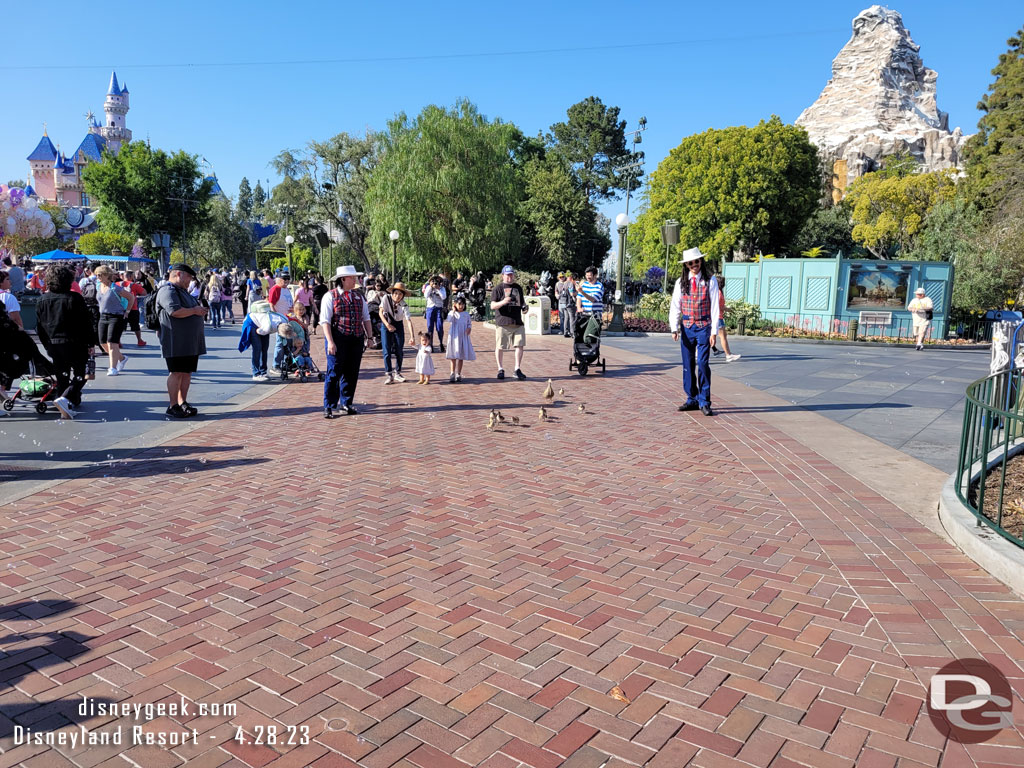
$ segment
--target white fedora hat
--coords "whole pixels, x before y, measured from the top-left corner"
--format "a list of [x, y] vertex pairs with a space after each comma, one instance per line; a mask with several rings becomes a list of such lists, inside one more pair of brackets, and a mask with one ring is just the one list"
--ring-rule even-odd
[[683, 257], [679, 263], [685, 263], [699, 259], [706, 259], [705, 255], [700, 251], [698, 247], [694, 247], [684, 251]]
[[359, 276], [365, 273], [356, 270], [354, 266], [350, 265], [337, 267], [335, 277], [337, 278], [349, 276]]

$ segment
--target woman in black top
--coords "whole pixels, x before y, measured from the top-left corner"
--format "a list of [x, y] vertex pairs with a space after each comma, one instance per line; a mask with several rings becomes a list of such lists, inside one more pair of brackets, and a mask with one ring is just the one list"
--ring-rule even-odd
[[312, 287], [314, 300], [313, 305], [313, 319], [311, 323], [311, 330], [310, 335], [315, 336], [317, 328], [319, 324], [320, 308], [323, 297], [328, 293], [329, 289], [324, 280], [323, 275], [317, 274], [313, 288]]
[[52, 265], [46, 269], [46, 283], [48, 290], [37, 303], [37, 332], [40, 340], [51, 359], [61, 395], [54, 402], [65, 418], [73, 419], [81, 404], [81, 395], [86, 379], [86, 366], [92, 350], [91, 316], [82, 296], [71, 291], [74, 274], [71, 268], [63, 265]]

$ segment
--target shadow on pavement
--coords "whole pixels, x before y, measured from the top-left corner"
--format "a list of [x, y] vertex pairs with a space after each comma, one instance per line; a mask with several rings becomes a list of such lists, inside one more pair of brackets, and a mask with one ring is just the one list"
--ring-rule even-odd
[[803, 410], [812, 411], [851, 410], [862, 410], [894, 408], [912, 408], [912, 404], [884, 402], [876, 403], [844, 403], [810, 404], [803, 405], [797, 404], [782, 406], [734, 407], [724, 407], [720, 409], [722, 413], [772, 413]]

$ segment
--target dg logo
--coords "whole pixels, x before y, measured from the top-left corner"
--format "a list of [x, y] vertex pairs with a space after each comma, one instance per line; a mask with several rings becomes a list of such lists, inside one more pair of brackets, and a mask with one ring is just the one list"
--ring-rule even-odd
[[1012, 709], [1012, 691], [1006, 676], [990, 663], [980, 659], [958, 659], [941, 668], [930, 680], [927, 707], [931, 721], [942, 734], [957, 742], [968, 744], [984, 742], [994, 737], [999, 731], [1013, 726]]

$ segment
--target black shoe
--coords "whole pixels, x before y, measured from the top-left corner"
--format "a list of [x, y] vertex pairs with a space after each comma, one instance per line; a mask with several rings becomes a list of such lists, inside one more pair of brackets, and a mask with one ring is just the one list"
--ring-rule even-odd
[[499, 369], [497, 376], [498, 379], [504, 379], [505, 377], [505, 373], [503, 369]]
[[516, 369], [514, 373], [518, 380], [526, 380], [527, 377], [522, 372], [520, 369]]
[[443, 343], [439, 345], [440, 347], [440, 352], [442, 353], [446, 352], [445, 347]]
[[706, 405], [700, 407], [701, 412], [706, 416], [713, 416], [714, 413], [710, 405]]
[[357, 415], [359, 411], [353, 407], [349, 406], [345, 408], [347, 415]]
[[181, 419], [188, 418], [189, 414], [179, 405], [173, 405], [175, 406], [168, 407], [165, 412], [168, 416]]
[[324, 409], [324, 418], [327, 419], [332, 419], [333, 417], [333, 413], [331, 408], [329, 407], [328, 407]]
[[689, 403], [685, 403], [677, 407], [677, 411], [688, 411], [697, 410], [699, 406], [694, 401]]
[[194, 416], [198, 414], [198, 410], [187, 402], [181, 403], [181, 407], [189, 417]]

